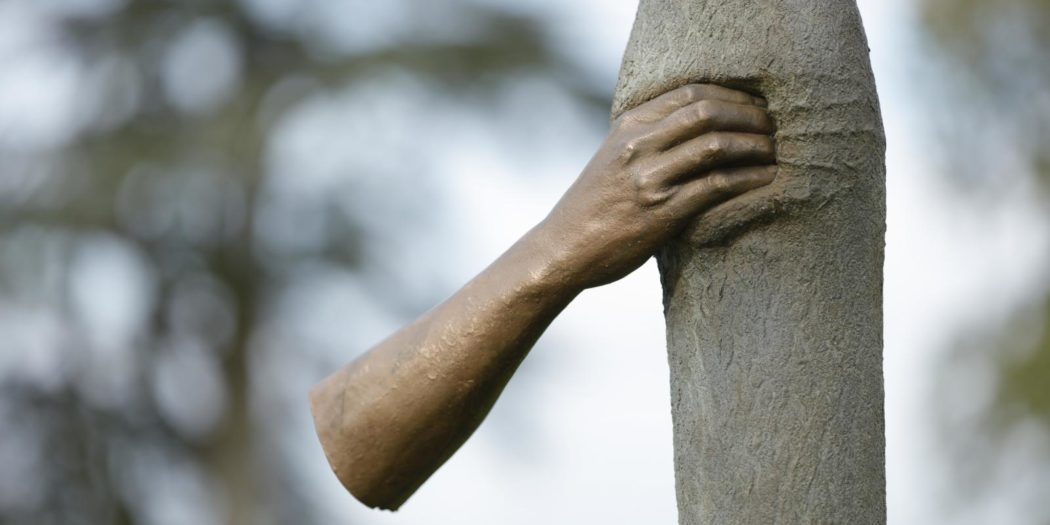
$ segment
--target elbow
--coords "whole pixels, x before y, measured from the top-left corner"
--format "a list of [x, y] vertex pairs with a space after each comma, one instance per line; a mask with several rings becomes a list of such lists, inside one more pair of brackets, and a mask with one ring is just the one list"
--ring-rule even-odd
[[402, 505], [421, 483], [414, 483], [397, 475], [388, 450], [390, 443], [376, 445], [376, 429], [360, 421], [363, 417], [357, 411], [347, 408], [346, 398], [347, 393], [336, 374], [314, 387], [310, 393], [310, 404], [316, 433], [330, 468], [347, 491], [359, 501], [372, 508], [395, 511]]

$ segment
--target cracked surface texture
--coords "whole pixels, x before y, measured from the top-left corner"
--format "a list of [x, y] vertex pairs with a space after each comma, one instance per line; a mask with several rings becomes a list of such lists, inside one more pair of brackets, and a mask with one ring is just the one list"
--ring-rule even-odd
[[682, 524], [782, 523], [885, 523], [885, 495], [882, 354], [882, 273], [885, 221], [885, 143], [866, 41], [855, 1], [642, 0], [623, 64], [613, 110], [615, 115], [671, 88], [691, 82], [714, 82], [765, 96], [777, 125], [777, 157], [781, 170], [776, 182], [704, 213], [689, 232], [659, 255], [664, 290], [671, 379], [679, 517]]

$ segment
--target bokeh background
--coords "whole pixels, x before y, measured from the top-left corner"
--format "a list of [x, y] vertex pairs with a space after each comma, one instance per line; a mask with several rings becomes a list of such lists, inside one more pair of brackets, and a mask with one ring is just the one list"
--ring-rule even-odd
[[[313, 433], [305, 395], [312, 384], [455, 290], [546, 214], [598, 145], [605, 131], [610, 97], [636, 5], [633, 0], [0, 0], [0, 522], [16, 524], [413, 524], [676, 523], [667, 371], [657, 271], [650, 264], [626, 280], [582, 295], [543, 338], [478, 433], [396, 514], [371, 511], [345, 494], [328, 468]], [[885, 297], [889, 516], [892, 524], [1050, 524], [1050, 211], [1050, 2], [1043, 0], [861, 0], [888, 136], [888, 231]]]

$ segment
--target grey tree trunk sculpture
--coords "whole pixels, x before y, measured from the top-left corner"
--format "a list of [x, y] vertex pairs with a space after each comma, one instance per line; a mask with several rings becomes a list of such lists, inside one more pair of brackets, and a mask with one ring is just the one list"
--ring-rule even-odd
[[885, 523], [885, 496], [882, 352], [882, 273], [885, 220], [884, 133], [861, 20], [854, 0], [642, 0], [623, 64], [613, 110], [614, 116], [660, 93], [689, 82], [714, 82], [765, 96], [779, 129], [776, 138], [780, 173], [775, 183], [705, 213], [688, 233], [658, 256], [664, 289], [671, 380], [677, 493], [681, 524], [790, 523]]

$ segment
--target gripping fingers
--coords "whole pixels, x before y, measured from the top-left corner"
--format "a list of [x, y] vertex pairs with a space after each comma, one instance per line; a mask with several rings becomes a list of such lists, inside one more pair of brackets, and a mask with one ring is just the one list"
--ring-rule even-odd
[[717, 100], [705, 99], [680, 108], [658, 124], [647, 139], [658, 149], [666, 149], [691, 138], [713, 131], [740, 132], [769, 135], [776, 131], [771, 118], [766, 110], [757, 106], [748, 104], [738, 104]]
[[661, 154], [656, 161], [662, 179], [671, 182], [677, 182], [701, 172], [737, 165], [762, 165], [775, 163], [775, 154], [772, 139], [765, 135], [731, 132], [715, 132], [705, 134], [685, 142]]
[[678, 214], [690, 216], [703, 211], [719, 203], [730, 199], [748, 191], [764, 186], [772, 182], [776, 178], [777, 168], [774, 164], [769, 166], [753, 166], [712, 171], [704, 177], [686, 182], [676, 193], [669, 204]]

